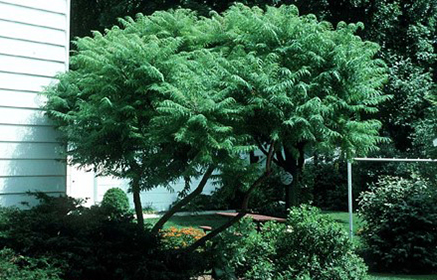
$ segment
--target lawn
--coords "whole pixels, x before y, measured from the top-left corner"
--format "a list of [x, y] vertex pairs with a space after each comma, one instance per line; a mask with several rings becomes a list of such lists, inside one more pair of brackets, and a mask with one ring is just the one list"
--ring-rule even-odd
[[[348, 233], [349, 231], [349, 214], [348, 212], [328, 211], [324, 211], [323, 213], [329, 216], [335, 221], [339, 223]], [[358, 215], [354, 213], [353, 216], [353, 225], [354, 235], [362, 226], [362, 222]]]
[[[227, 221], [227, 218], [214, 215], [192, 215], [190, 216], [176, 216], [172, 217], [170, 221], [166, 223], [165, 228], [172, 227], [172, 226], [180, 228], [183, 227], [192, 227], [197, 228], [200, 226], [210, 226], [213, 228], [215, 228]], [[382, 274], [372, 274], [371, 277], [372, 280], [418, 280], [422, 279], [425, 280], [437, 280], [437, 275], [404, 275]], [[349, 232], [349, 216], [347, 212], [326, 211], [325, 214], [329, 216], [343, 227], [345, 231]], [[358, 216], [355, 214], [353, 215], [354, 225], [354, 233], [361, 227], [362, 223]], [[145, 222], [153, 224], [157, 222], [158, 218], [154, 218], [150, 219], [146, 219]], [[359, 241], [359, 237], [356, 237], [355, 240]]]
[[[227, 218], [216, 215], [193, 215], [189, 216], [174, 216], [165, 224], [164, 228], [175, 227], [179, 228], [186, 227], [192, 227], [197, 228], [200, 226], [210, 226], [213, 228], [215, 228], [227, 221]], [[145, 222], [153, 224], [157, 222], [159, 218], [154, 218], [150, 219], [145, 219]]]

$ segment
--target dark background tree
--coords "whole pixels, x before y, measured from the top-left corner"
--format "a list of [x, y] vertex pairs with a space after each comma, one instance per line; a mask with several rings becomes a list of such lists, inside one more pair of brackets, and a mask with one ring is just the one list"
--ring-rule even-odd
[[[89, 36], [92, 30], [102, 31], [106, 28], [109, 28], [118, 23], [118, 18], [128, 16], [134, 16], [138, 13], [149, 15], [156, 11], [180, 8], [188, 8], [197, 12], [201, 15], [206, 16], [212, 11], [222, 12], [228, 8], [236, 1], [204, 0], [122, 0], [72, 0], [71, 14], [72, 18], [71, 25], [71, 38]], [[251, 6], [256, 5], [264, 6], [267, 5], [273, 5], [278, 1], [272, 0], [244, 0], [242, 1], [237, 1]]]

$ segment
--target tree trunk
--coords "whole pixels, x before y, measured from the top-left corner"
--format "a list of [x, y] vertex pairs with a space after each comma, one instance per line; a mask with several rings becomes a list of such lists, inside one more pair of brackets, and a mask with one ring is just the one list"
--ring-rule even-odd
[[285, 148], [284, 147], [284, 151], [285, 157], [280, 166], [287, 172], [291, 174], [293, 177], [291, 184], [285, 186], [285, 199], [286, 209], [288, 209], [293, 206], [296, 206], [298, 203], [298, 199], [299, 191], [298, 189], [299, 185], [297, 181], [297, 163], [295, 158], [292, 153], [292, 152]]
[[140, 178], [136, 178], [132, 180], [132, 187], [134, 206], [138, 224], [141, 229], [145, 228], [144, 227], [144, 219], [142, 210], [142, 206], [140, 196]]
[[182, 207], [189, 203], [190, 201], [198, 195], [201, 194], [207, 182], [215, 168], [214, 166], [210, 166], [206, 171], [198, 185], [196, 189], [181, 200], [177, 203], [168, 211], [164, 214], [154, 226], [152, 229], [152, 234], [157, 234], [159, 231], [168, 220], [178, 211], [182, 209]]
[[305, 160], [304, 149], [305, 143], [300, 143], [296, 145], [299, 152], [299, 156], [297, 159], [293, 156], [291, 152], [285, 149], [285, 161], [281, 166], [284, 170], [288, 172], [293, 176], [293, 182], [289, 185], [285, 186], [286, 190], [285, 189], [286, 199], [286, 209], [289, 209], [290, 207], [299, 205], [300, 190], [301, 184], [301, 176]]

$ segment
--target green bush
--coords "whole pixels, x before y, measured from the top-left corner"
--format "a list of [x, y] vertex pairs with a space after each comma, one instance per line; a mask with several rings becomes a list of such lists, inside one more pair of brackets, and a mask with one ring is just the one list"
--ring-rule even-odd
[[58, 276], [60, 275], [60, 270], [54, 267], [47, 259], [43, 258], [38, 259], [34, 258], [27, 257], [20, 255], [16, 254], [13, 250], [6, 248], [1, 250], [0, 251], [0, 279], [7, 280], [17, 280], [21, 279], [34, 280], [53, 280], [62, 279]]
[[276, 227], [274, 223], [269, 223], [270, 233], [266, 230], [261, 232], [256, 231], [256, 225], [248, 218], [244, 218], [236, 225], [222, 233], [215, 239], [211, 253], [212, 266], [215, 278], [220, 279], [235, 279], [238, 277], [244, 277], [248, 279], [272, 279], [274, 271], [273, 263], [274, 249], [272, 240], [266, 239], [264, 235], [268, 233], [276, 238], [275, 232], [284, 228], [280, 226]]
[[[132, 215], [119, 216], [115, 219], [107, 214], [107, 210], [100, 206], [95, 206], [88, 208], [81, 206], [82, 201], [67, 197], [50, 197], [44, 194], [37, 194], [40, 204], [28, 210], [10, 209], [1, 209], [0, 214], [0, 250], [7, 247], [13, 249], [16, 254], [28, 258], [54, 260], [62, 279], [105, 279], [109, 280], [128, 279], [187, 279], [203, 266], [201, 262], [192, 260], [191, 255], [176, 261], [174, 255], [160, 247], [157, 238], [150, 234], [149, 229], [140, 229]], [[29, 279], [18, 277], [14, 279]], [[32, 265], [29, 270], [34, 270]]]
[[362, 260], [353, 252], [353, 246], [343, 229], [331, 219], [322, 215], [318, 209], [310, 206], [302, 206], [291, 210], [286, 224], [266, 223], [258, 233], [254, 224], [244, 220], [237, 226], [232, 228], [220, 236], [214, 248], [213, 264], [218, 279], [234, 279], [240, 277], [247, 279], [318, 279], [322, 280], [329, 279], [349, 280], [354, 279], [361, 280], [367, 278], [367, 268]]
[[304, 279], [308, 276], [312, 279], [365, 279], [367, 274], [367, 268], [362, 259], [357, 256], [353, 250], [353, 246], [346, 233], [341, 226], [328, 217], [321, 214], [320, 210], [314, 207], [308, 206], [302, 206], [291, 209], [287, 222], [287, 227], [285, 231], [281, 231], [276, 241], [276, 258], [275, 263], [279, 272], [283, 272], [282, 279]]
[[413, 273], [428, 273], [437, 272], [437, 189], [431, 186], [429, 182], [417, 177], [407, 179], [396, 177], [384, 177], [376, 184], [370, 187], [370, 191], [363, 194], [360, 201], [360, 214], [364, 222], [362, 236], [366, 243], [366, 250], [371, 265], [377, 269], [400, 272]]
[[127, 214], [129, 210], [130, 207], [128, 198], [126, 194], [122, 189], [118, 188], [112, 188], [108, 190], [107, 190], [103, 197], [101, 204], [102, 207], [111, 213], [116, 214]]

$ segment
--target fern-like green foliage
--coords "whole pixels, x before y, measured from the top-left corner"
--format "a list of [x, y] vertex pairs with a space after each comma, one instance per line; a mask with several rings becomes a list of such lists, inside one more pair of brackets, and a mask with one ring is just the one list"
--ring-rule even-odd
[[385, 79], [385, 64], [373, 57], [379, 48], [376, 44], [364, 42], [353, 33], [362, 26], [341, 24], [335, 28], [326, 22], [320, 22], [313, 16], [299, 16], [295, 6], [269, 7], [266, 11], [237, 4], [221, 15], [213, 14], [208, 18], [199, 18], [192, 11], [181, 9], [121, 20], [121, 26], [76, 41], [77, 53], [71, 58], [71, 71], [59, 76], [59, 83], [47, 90], [48, 101], [46, 108], [49, 116], [61, 132], [74, 162], [94, 166], [103, 172], [126, 178], [141, 177], [145, 188], [168, 184], [180, 177], [198, 177], [207, 166], [212, 165], [222, 171], [230, 170], [233, 174], [241, 172], [242, 183], [249, 181], [256, 168], [249, 167], [239, 155], [255, 150], [257, 141], [269, 143], [273, 141], [292, 150], [300, 144], [324, 151], [341, 147], [349, 157], [358, 154], [362, 155], [373, 149], [382, 138], [378, 136], [379, 122], [369, 117], [376, 112], [376, 105], [387, 98], [379, 91]]
[[327, 22], [320, 22], [313, 16], [298, 16], [298, 10], [293, 6], [269, 7], [265, 13], [260, 9], [236, 5], [222, 16], [215, 15], [213, 20], [216, 24], [214, 29], [220, 41], [214, 43], [223, 47], [221, 51], [226, 53], [239, 78], [232, 77], [240, 86], [234, 93], [235, 98], [239, 100], [245, 105], [251, 107], [248, 122], [252, 127], [250, 134], [265, 139], [280, 140], [286, 148], [293, 151], [297, 145], [307, 145], [321, 151], [331, 150], [341, 146], [348, 156], [363, 155], [376, 148], [376, 144], [384, 139], [378, 136], [380, 122], [368, 117], [377, 111], [376, 105], [389, 97], [381, 95], [381, 88], [386, 77], [384, 62], [373, 58], [379, 48], [376, 44], [363, 41], [353, 34], [362, 26], [358, 24], [349, 24], [341, 23], [335, 28]]

